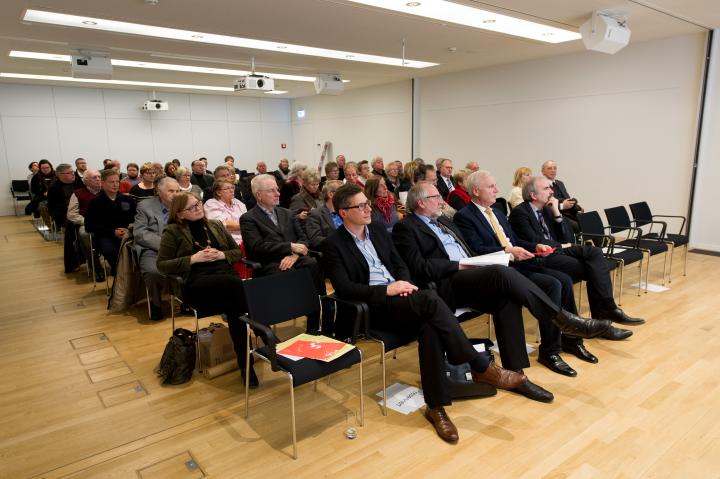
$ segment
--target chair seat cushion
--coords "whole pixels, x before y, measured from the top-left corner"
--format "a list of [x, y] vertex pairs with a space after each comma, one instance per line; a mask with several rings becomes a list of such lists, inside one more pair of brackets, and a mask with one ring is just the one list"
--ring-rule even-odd
[[[297, 361], [294, 361], [281, 355], [277, 355], [278, 364], [283, 370], [292, 374], [294, 387], [319, 379], [344, 369], [350, 368], [351, 366], [360, 362], [361, 356], [357, 348], [351, 351], [330, 362], [304, 358]], [[269, 357], [269, 349], [266, 345], [257, 349], [256, 352], [265, 357]]]
[[[645, 249], [649, 250], [651, 255], [653, 255], [665, 252], [669, 249], [666, 244], [658, 241], [648, 240], [640, 240], [637, 246], [638, 248]], [[616, 243], [616, 245], [621, 246], [636, 246], [636, 240], [625, 240]]]
[[634, 263], [643, 259], [643, 252], [639, 250], [631, 249], [627, 249], [622, 251], [616, 250], [612, 256], [623, 260], [624, 264], [628, 265]]
[[374, 329], [371, 325], [369, 333], [368, 331], [370, 337], [381, 340], [384, 344], [385, 352], [393, 350], [411, 343], [417, 339], [417, 336], [406, 332], [402, 332], [391, 330]]

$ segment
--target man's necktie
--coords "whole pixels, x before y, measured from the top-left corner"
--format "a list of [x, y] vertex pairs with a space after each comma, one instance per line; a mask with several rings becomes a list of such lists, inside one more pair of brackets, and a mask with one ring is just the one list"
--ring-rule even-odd
[[537, 210], [537, 217], [543, 231], [543, 235], [545, 239], [550, 240], [551, 240], [549, 230], [544, 220], [543, 213], [542, 215], [542, 210]]
[[269, 217], [275, 226], [278, 226], [278, 221], [274, 210], [269, 210], [271, 211], [267, 211], [267, 213]]
[[430, 220], [431, 223], [436, 226], [444, 232], [452, 237], [469, 258], [470, 257], [474, 256], [465, 245], [463, 241], [457, 236], [453, 230], [442, 223], [436, 220]]
[[499, 225], [490, 207], [486, 207], [485, 210], [489, 220], [492, 228], [500, 244], [504, 249], [510, 245], [503, 231]]

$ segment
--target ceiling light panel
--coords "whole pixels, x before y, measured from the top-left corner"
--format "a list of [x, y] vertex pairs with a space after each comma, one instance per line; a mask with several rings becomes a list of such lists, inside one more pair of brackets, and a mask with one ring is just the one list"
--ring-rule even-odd
[[28, 9], [24, 17], [25, 21], [112, 32], [161, 38], [238, 47], [243, 48], [313, 56], [349, 61], [353, 61], [414, 68], [425, 68], [438, 65], [435, 63], [341, 51], [298, 45], [192, 31], [88, 17]]
[[396, 0], [349, 0], [351, 2], [442, 21], [505, 34], [527, 38], [548, 43], [559, 43], [581, 39], [581, 35], [577, 32], [553, 27], [463, 5], [443, 0], [424, 0], [418, 1]]
[[[200, 73], [224, 75], [231, 76], [242, 76], [251, 74], [250, 71], [237, 70], [186, 65], [158, 63], [117, 59], [110, 59], [113, 66], [151, 69]], [[12, 50], [9, 55], [10, 57], [32, 59], [71, 62], [71, 55], [66, 55], [36, 52], [18, 51]], [[306, 82], [314, 82], [315, 76], [306, 76], [256, 72], [256, 74], [268, 76], [278, 80], [284, 80]]]
[[12, 73], [4, 73], [0, 73], [0, 78], [9, 78], [35, 80], [58, 81], [64, 82], [83, 83], [104, 84], [134, 86], [168, 88], [231, 92], [235, 90], [231, 87], [207, 86], [198, 85], [167, 83], [121, 80], [110, 80], [96, 79], [78, 78], [58, 76]]

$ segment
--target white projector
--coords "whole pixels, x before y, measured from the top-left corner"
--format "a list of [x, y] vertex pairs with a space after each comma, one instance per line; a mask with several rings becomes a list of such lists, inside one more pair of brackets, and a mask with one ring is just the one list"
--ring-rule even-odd
[[589, 50], [610, 54], [614, 54], [623, 48], [629, 43], [631, 32], [626, 23], [601, 12], [594, 12], [589, 20], [581, 25], [580, 30], [585, 47]]
[[71, 56], [71, 70], [73, 78], [112, 79], [112, 66], [110, 57], [106, 55], [77, 54]]
[[341, 76], [338, 74], [319, 74], [316, 78], [314, 83], [316, 92], [317, 94], [332, 95], [340, 95], [344, 89], [344, 85]]
[[154, 99], [145, 101], [142, 107], [142, 110], [149, 111], [169, 111], [169, 103], [165, 101], [161, 100]]
[[235, 91], [249, 91], [253, 90], [266, 91], [272, 91], [274, 88], [274, 80], [270, 77], [259, 75], [248, 75], [236, 79], [233, 85]]

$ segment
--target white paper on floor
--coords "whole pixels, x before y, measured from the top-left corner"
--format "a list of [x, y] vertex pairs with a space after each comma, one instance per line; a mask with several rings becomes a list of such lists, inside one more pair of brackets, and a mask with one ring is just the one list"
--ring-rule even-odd
[[[651, 283], [648, 283], [647, 287], [647, 291], [657, 293], [663, 292], [669, 290], [669, 288], [659, 285]], [[635, 283], [631, 285], [631, 287], [645, 289], [645, 284], [644, 282], [642, 283]]]
[[[387, 388], [388, 399], [387, 404], [388, 408], [406, 415], [416, 411], [425, 405], [424, 397], [422, 390], [416, 387], [400, 383], [395, 383]], [[382, 399], [377, 403], [382, 405], [382, 400], [383, 392], [381, 391], [375, 395]]]
[[[527, 342], [526, 345], [527, 354], [530, 354], [535, 351], [535, 348], [529, 344]], [[496, 344], [489, 349], [499, 354], [499, 346]]]

